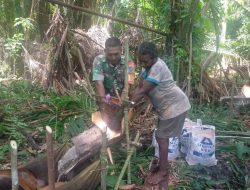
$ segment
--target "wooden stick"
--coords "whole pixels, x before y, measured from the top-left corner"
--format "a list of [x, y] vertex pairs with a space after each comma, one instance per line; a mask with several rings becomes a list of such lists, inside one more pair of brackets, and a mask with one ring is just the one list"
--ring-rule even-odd
[[[81, 84], [87, 94], [90, 96], [88, 97], [92, 97], [92, 95], [89, 91], [89, 89], [87, 89], [87, 88], [83, 82], [82, 81], [82, 80], [79, 75], [75, 72], [74, 73], [75, 77], [79, 80], [80, 86]], [[87, 85], [88, 85], [88, 84], [87, 83]], [[93, 97], [93, 99], [94, 99], [94, 98]]]
[[142, 144], [140, 143], [135, 142], [131, 141], [130, 140], [130, 144], [137, 147], [142, 147]]
[[110, 161], [113, 166], [114, 164], [114, 163], [111, 150], [109, 146], [107, 149], [108, 156]]
[[119, 94], [117, 89], [115, 89], [115, 92], [121, 106], [122, 103], [122, 100]]
[[107, 166], [107, 133], [106, 135], [107, 131], [107, 127], [106, 125], [102, 131], [102, 142], [100, 158], [101, 162], [101, 169], [102, 167], [101, 174], [101, 190], [106, 190], [106, 182]]
[[86, 89], [87, 87], [88, 89], [92, 96], [93, 95], [95, 94], [90, 81], [89, 78], [85, 65], [83, 61], [82, 55], [80, 50], [81, 49], [77, 48], [78, 56], [79, 56], [80, 64], [82, 68], [82, 69], [87, 85]]
[[[131, 158], [133, 154], [136, 149], [136, 148], [137, 147], [133, 146], [130, 151], [125, 162], [120, 174], [118, 178], [117, 182], [115, 186], [115, 190], [118, 190], [121, 180], [127, 168]], [[138, 143], [139, 139], [139, 133], [138, 131], [134, 140], [134, 142]]]
[[16, 141], [12, 141], [14, 140], [10, 141], [11, 151], [11, 169], [12, 185], [12, 190], [18, 190], [19, 188], [18, 174], [17, 163], [17, 146]]
[[48, 173], [48, 178], [49, 186], [49, 190], [55, 190], [55, 174], [54, 157], [53, 146], [52, 133], [52, 129], [48, 126], [46, 126], [46, 136], [47, 152], [47, 157]]

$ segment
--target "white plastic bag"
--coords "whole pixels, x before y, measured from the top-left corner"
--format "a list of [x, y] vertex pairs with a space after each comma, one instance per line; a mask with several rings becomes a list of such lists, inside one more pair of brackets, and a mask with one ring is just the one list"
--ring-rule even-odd
[[[179, 138], [177, 137], [172, 137], [174, 138], [169, 138], [168, 156], [168, 160], [174, 160], [180, 155], [179, 148]], [[159, 159], [159, 146], [156, 140], [155, 136], [155, 132], [154, 130], [152, 144], [155, 148], [155, 157], [158, 157]]]
[[185, 154], [187, 154], [188, 151], [190, 146], [190, 141], [192, 129], [195, 127], [197, 127], [197, 123], [194, 122], [186, 118], [184, 124], [182, 131], [182, 134], [180, 136], [180, 151]]
[[217, 161], [215, 157], [215, 126], [203, 125], [200, 127], [196, 127], [192, 129], [192, 131], [190, 141], [190, 147], [188, 152], [186, 158], [187, 163], [190, 165], [200, 164], [206, 166], [212, 166], [217, 164]]

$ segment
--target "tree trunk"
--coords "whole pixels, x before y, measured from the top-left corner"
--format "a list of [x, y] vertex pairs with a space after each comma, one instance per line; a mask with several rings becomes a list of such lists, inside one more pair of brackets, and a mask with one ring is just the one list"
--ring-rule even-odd
[[13, 25], [14, 25], [15, 14], [13, 10], [13, 9], [15, 5], [13, 1], [11, 0], [5, 0], [3, 1], [4, 13], [0, 13], [5, 15], [5, 20], [0, 22], [4, 25], [1, 26], [5, 26], [7, 30], [6, 33], [8, 37], [12, 37], [12, 36], [14, 33]]
[[[75, 10], [73, 14], [74, 16], [74, 20], [76, 21], [75, 25], [80, 26], [81, 26], [82, 29], [88, 30], [92, 25], [92, 15], [86, 14], [82, 12], [76, 11]], [[94, 10], [94, 9], [96, 5], [96, 0], [77, 0], [79, 1], [75, 1], [74, 5], [85, 8], [92, 10]]]
[[43, 39], [45, 36], [45, 34], [49, 26], [49, 10], [48, 3], [45, 2], [47, 1], [39, 1], [39, 6], [38, 13], [39, 11], [38, 18], [38, 25], [40, 33], [40, 40], [44, 40]]
[[[82, 24], [83, 28], [87, 30], [88, 29], [91, 27], [92, 23], [92, 15], [86, 14], [84, 14], [84, 19], [83, 17]], [[84, 0], [83, 5], [84, 8], [87, 8], [91, 10], [95, 10], [94, 9], [96, 2], [95, 0]]]

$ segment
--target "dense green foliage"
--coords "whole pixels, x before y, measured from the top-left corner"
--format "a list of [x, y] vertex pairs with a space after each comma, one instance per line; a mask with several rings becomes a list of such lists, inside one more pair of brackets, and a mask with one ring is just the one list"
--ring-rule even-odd
[[237, 53], [245, 59], [249, 60], [250, 58], [250, 11], [247, 2], [241, 1], [230, 1], [230, 5], [228, 9], [227, 18], [228, 27], [227, 34], [229, 42], [229, 46]]
[[[64, 125], [68, 123], [68, 130], [67, 128], [68, 135], [73, 136], [90, 126], [91, 113], [96, 109], [95, 102], [80, 90], [77, 92], [72, 92], [72, 96], [59, 96], [52, 90], [49, 92], [44, 91], [38, 84], [33, 84], [28, 81], [15, 81], [7, 86], [0, 84], [0, 96], [1, 98], [0, 103], [1, 107], [0, 112], [1, 117], [0, 124], [0, 137], [4, 139], [7, 138], [10, 140], [16, 140], [20, 148], [27, 144], [27, 135], [37, 131], [41, 139], [45, 134], [44, 127], [47, 125], [51, 126], [54, 132], [54, 137], [60, 142], [67, 140], [62, 138], [64, 133], [65, 135]], [[6, 143], [1, 144], [0, 159], [4, 159], [3, 154], [9, 149], [3, 148], [9, 145], [7, 141]], [[44, 144], [44, 138], [42, 142]]]
[[[213, 0], [205, 1], [200, 1], [190, 0], [183, 3], [180, 1], [161, 1], [157, 0], [153, 1], [139, 0], [113, 0], [105, 1], [101, 0], [97, 1], [75, 1], [73, 0], [69, 3], [86, 7], [105, 14], [110, 14], [110, 10], [113, 17], [124, 18], [130, 21], [139, 23], [147, 27], [152, 28], [167, 33], [166, 37], [161, 36], [144, 30], [143, 32], [145, 40], [149, 40], [158, 43], [159, 47], [162, 47], [161, 53], [166, 59], [176, 78], [182, 82], [187, 76], [190, 42], [189, 36], [192, 32], [193, 45], [192, 49], [193, 53], [193, 57], [192, 78], [194, 82], [199, 80], [199, 66], [205, 55], [202, 49], [205, 45], [211, 47], [218, 45], [221, 25], [224, 16], [228, 25], [226, 33], [227, 44], [223, 44], [223, 47], [227, 46], [239, 54], [245, 59], [249, 59], [249, 4], [245, 1], [229, 1], [226, 10], [222, 1]], [[34, 23], [35, 30], [28, 35], [31, 40], [34, 33], [39, 34], [42, 38], [49, 24], [48, 18], [52, 16], [57, 6], [52, 5], [43, 1], [36, 4], [31, 0], [24, 1], [14, 0], [7, 1], [1, 0], [0, 3], [0, 33], [5, 37], [12, 39], [16, 38], [17, 31], [14, 27], [15, 19], [27, 18]], [[61, 8], [62, 12], [70, 22], [72, 28], [83, 27], [87, 29], [94, 24], [104, 25], [107, 26], [111, 24], [106, 19], [87, 16], [86, 14], [68, 9]], [[113, 35], [119, 36], [126, 31], [130, 27], [115, 21], [111, 27]], [[83, 17], [85, 17], [84, 21], [85, 25], [83, 23]]]

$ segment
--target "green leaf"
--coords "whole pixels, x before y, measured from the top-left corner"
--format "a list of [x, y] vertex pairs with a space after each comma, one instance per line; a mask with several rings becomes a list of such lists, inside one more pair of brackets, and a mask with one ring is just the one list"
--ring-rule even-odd
[[199, 181], [195, 180], [193, 182], [192, 180], [191, 186], [192, 190], [200, 190], [205, 188], [204, 182], [203, 181]]
[[206, 184], [209, 186], [211, 186], [224, 184], [227, 182], [224, 180], [208, 180], [207, 182], [206, 180]]
[[243, 159], [245, 158], [243, 156], [246, 154], [250, 154], [250, 147], [247, 146], [243, 143], [245, 142], [240, 141], [240, 142], [236, 144], [236, 154], [238, 158]]
[[[116, 183], [118, 180], [118, 176], [107, 176], [106, 180], [108, 188], [109, 187], [114, 188], [116, 184]], [[121, 179], [120, 185], [125, 185], [125, 182], [122, 180]]]
[[235, 175], [240, 176], [244, 176], [244, 172], [237, 166], [237, 164], [231, 159], [230, 158], [231, 168], [235, 174]]
[[216, 151], [221, 152], [226, 152], [235, 153], [236, 152], [236, 148], [235, 145], [223, 145], [225, 146], [221, 146], [217, 147]]

